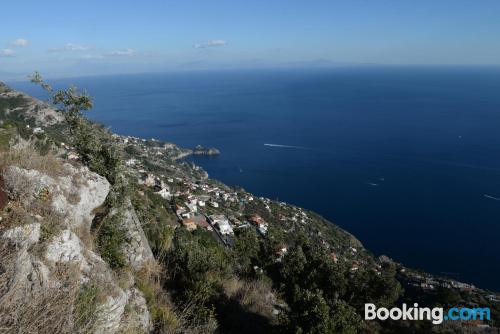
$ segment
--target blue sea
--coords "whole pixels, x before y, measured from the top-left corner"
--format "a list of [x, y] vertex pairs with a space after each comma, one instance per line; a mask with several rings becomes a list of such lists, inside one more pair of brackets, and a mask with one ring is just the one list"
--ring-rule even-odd
[[[238, 185], [256, 194], [289, 202], [318, 212], [353, 234], [376, 255], [384, 254], [409, 266], [444, 275], [487, 288], [500, 290], [500, 68], [488, 67], [361, 66], [329, 69], [299, 70], [212, 71], [75, 78], [54, 81], [56, 88], [73, 84], [86, 89], [95, 97], [95, 108], [88, 116], [109, 126], [117, 133], [171, 141], [185, 147], [193, 147], [198, 144], [218, 147], [222, 152], [221, 156], [191, 158], [215, 178], [232, 185]], [[10, 83], [15, 87], [40, 97], [40, 91], [27, 83]]]

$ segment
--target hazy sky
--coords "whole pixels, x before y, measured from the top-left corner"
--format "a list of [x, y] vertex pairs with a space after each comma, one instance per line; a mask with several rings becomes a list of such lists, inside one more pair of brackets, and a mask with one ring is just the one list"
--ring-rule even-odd
[[286, 0], [234, 0], [168, 1], [164, 0], [78, 1], [63, 0], [4, 1], [0, 6], [0, 76], [11, 73], [24, 75], [37, 69], [49, 76], [56, 76], [174, 70], [287, 66], [323, 66], [335, 63], [426, 64], [500, 64], [500, 1], [496, 0]]

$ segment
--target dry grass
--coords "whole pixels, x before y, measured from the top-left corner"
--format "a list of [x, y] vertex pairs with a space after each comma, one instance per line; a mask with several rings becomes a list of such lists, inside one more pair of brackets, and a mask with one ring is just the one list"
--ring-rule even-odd
[[162, 278], [166, 277], [165, 268], [155, 261], [147, 263], [140, 271], [136, 273], [136, 280], [138, 288], [144, 295], [153, 321], [155, 333], [168, 334], [201, 334], [214, 333], [218, 330], [218, 325], [215, 319], [211, 319], [206, 323], [199, 323], [193, 320], [192, 316], [196, 310], [196, 305], [192, 304], [188, 304], [180, 306], [175, 306], [170, 299], [169, 295], [163, 288], [163, 282]]
[[25, 209], [15, 202], [12, 202], [6, 207], [5, 212], [2, 216], [3, 218], [0, 224], [0, 233], [12, 227], [19, 226], [23, 225], [32, 221], [32, 216], [28, 215]]
[[17, 251], [7, 244], [3, 242], [0, 246], [0, 264], [3, 270], [0, 275], [0, 333], [47, 334], [92, 333], [95, 325], [94, 317], [76, 312], [79, 306], [79, 297], [81, 293], [76, 266], [66, 265], [59, 265], [52, 274], [53, 281], [59, 283], [52, 286], [33, 286], [31, 282], [20, 280], [16, 276], [18, 268], [16, 266]]
[[[79, 173], [73, 173], [64, 165], [63, 161], [50, 152], [45, 155], [40, 155], [34, 147], [28, 146], [21, 148], [13, 148], [9, 151], [0, 153], [0, 174], [4, 174], [5, 182], [11, 193], [10, 195], [16, 197], [25, 197], [33, 195], [24, 193], [34, 188], [30, 181], [28, 177], [23, 177], [17, 173], [9, 173], [8, 167], [13, 166], [27, 170], [34, 170], [53, 178], [64, 177], [71, 177], [72, 188], [64, 194], [67, 200], [71, 204], [76, 204], [81, 200], [77, 189], [87, 184], [87, 180]], [[35, 195], [36, 199], [49, 200], [51, 195], [49, 189], [40, 188]]]
[[52, 195], [49, 189], [42, 186], [33, 185], [33, 180], [28, 176], [8, 168], [11, 167], [16, 167], [27, 170], [35, 170], [52, 177], [55, 177], [67, 175], [67, 171], [63, 166], [61, 161], [51, 154], [43, 156], [39, 155], [35, 149], [29, 146], [24, 148], [12, 149], [7, 152], [0, 153], [0, 172], [3, 177], [5, 185], [5, 190], [11, 199], [17, 200], [26, 205], [29, 211], [35, 213], [36, 209], [44, 209], [50, 201]]
[[18, 201], [11, 201], [4, 211], [0, 225], [0, 233], [14, 227], [32, 223], [39, 222], [41, 227], [41, 232], [40, 243], [34, 246], [37, 254], [41, 254], [44, 251], [46, 244], [66, 226], [65, 219], [60, 213], [56, 212], [44, 202], [35, 199], [29, 203], [31, 208], [27, 208]]
[[5, 186], [4, 189], [10, 199], [18, 201], [27, 204], [33, 203], [33, 199], [42, 199], [42, 196], [37, 196], [43, 192], [43, 189], [37, 189], [37, 193], [33, 193], [33, 187], [32, 183], [29, 178], [24, 175], [14, 172], [9, 169], [7, 169], [2, 172]]
[[273, 310], [273, 306], [276, 302], [272, 288], [271, 283], [263, 280], [253, 281], [244, 281], [235, 277], [224, 282], [224, 290], [226, 295], [230, 298], [236, 300], [249, 311], [256, 314], [259, 314], [270, 319], [273, 318], [272, 312]]
[[95, 248], [95, 237], [90, 230], [85, 224], [82, 224], [82, 225], [75, 227], [72, 228], [72, 231], [79, 237], [81, 242], [85, 245], [86, 248], [90, 250], [94, 250]]
[[72, 191], [67, 192], [65, 197], [69, 203], [75, 205], [79, 203], [81, 199], [81, 198], [76, 187], [71, 190]]
[[163, 276], [163, 268], [155, 261], [151, 261], [146, 263], [140, 271], [136, 275], [137, 285], [140, 291], [144, 294], [153, 323], [156, 331], [160, 333], [170, 334], [179, 333], [179, 329], [181, 328], [181, 324], [174, 311], [173, 312], [173, 307], [165, 291], [163, 290], [161, 277]]
[[[38, 215], [43, 217], [42, 229], [49, 233], [56, 230], [57, 225], [63, 226], [65, 219], [58, 213], [54, 211], [52, 205], [53, 189], [49, 189], [41, 185], [37, 187], [29, 176], [8, 168], [12, 166], [27, 170], [34, 170], [54, 178], [61, 177], [70, 176], [70, 172], [63, 165], [62, 161], [50, 153], [43, 156], [38, 153], [34, 147], [28, 146], [21, 148], [12, 148], [7, 152], [0, 152], [0, 173], [4, 181], [4, 189], [11, 201], [10, 207], [12, 211], [2, 225], [16, 225], [26, 221], [27, 211], [33, 216]], [[80, 200], [78, 193], [78, 186], [83, 184], [82, 176], [77, 173], [72, 178], [73, 188], [69, 191], [65, 191], [64, 195], [70, 204], [77, 204]], [[82, 238], [87, 240], [90, 238]]]
[[18, 148], [11, 148], [9, 151], [0, 153], [0, 171], [4, 171], [8, 166], [17, 166], [17, 167], [29, 170], [36, 170], [53, 177], [67, 176], [68, 174], [67, 169], [63, 167], [62, 161], [49, 152], [48, 154], [42, 156], [38, 152], [35, 147], [29, 146], [28, 147]]

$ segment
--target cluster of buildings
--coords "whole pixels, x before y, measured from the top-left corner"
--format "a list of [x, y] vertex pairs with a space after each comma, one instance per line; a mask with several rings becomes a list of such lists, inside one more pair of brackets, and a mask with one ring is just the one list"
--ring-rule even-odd
[[[116, 139], [124, 145], [131, 146], [140, 154], [132, 154], [125, 164], [137, 174], [138, 183], [142, 184], [166, 200], [175, 203], [173, 208], [180, 224], [190, 231], [202, 228], [213, 233], [214, 237], [227, 247], [232, 247], [235, 230], [242, 228], [254, 228], [263, 238], [268, 234], [269, 224], [260, 214], [243, 215], [241, 209], [246, 204], [252, 204], [278, 216], [283, 225], [290, 227], [284, 231], [293, 234], [294, 224], [307, 225], [311, 219], [306, 211], [283, 202], [273, 201], [267, 198], [254, 196], [244, 191], [237, 191], [224, 185], [208, 179], [208, 175], [198, 167], [190, 163], [171, 163], [186, 152], [172, 144], [129, 136], [117, 136]], [[336, 250], [331, 257], [336, 263], [339, 258], [348, 261], [344, 258], [345, 252], [351, 258], [358, 258], [355, 247], [344, 250]], [[148, 163], [155, 162], [163, 168], [160, 172], [153, 172], [150, 168], [146, 168], [141, 161], [142, 156], [146, 159]], [[276, 258], [279, 262], [289, 249], [285, 244], [276, 249]], [[352, 273], [357, 271], [364, 263], [353, 261], [351, 269]], [[318, 233], [320, 242], [328, 249], [332, 246]]]
[[[138, 183], [146, 186], [152, 189], [156, 193], [164, 199], [169, 200], [172, 198], [172, 194], [168, 185], [161, 179], [153, 174], [149, 173], [142, 169], [140, 169], [141, 176], [138, 180]], [[173, 179], [169, 179], [168, 182], [173, 182]], [[125, 163], [127, 163], [131, 160], [129, 160]]]
[[[465, 283], [450, 279], [439, 278], [429, 275], [410, 272], [407, 272], [406, 275], [409, 279], [409, 285], [420, 288], [424, 290], [434, 290], [441, 287], [451, 289], [456, 289], [465, 292], [471, 292], [477, 290], [477, 289], [474, 285]], [[406, 270], [402, 268], [401, 272], [406, 272]]]
[[[136, 172], [138, 183], [147, 187], [166, 200], [175, 199], [174, 209], [179, 222], [190, 231], [200, 228], [211, 231], [227, 246], [231, 246], [233, 242], [234, 229], [250, 226], [254, 226], [261, 235], [267, 234], [268, 224], [259, 215], [250, 216], [248, 221], [240, 218], [236, 218], [237, 214], [229, 217], [220, 211], [228, 212], [227, 208], [254, 201], [254, 197], [246, 192], [238, 192], [209, 180], [195, 176], [186, 175], [176, 164], [166, 166], [174, 172], [167, 177], [163, 174], [158, 175], [145, 169], [142, 163], [135, 157], [125, 161], [126, 165]], [[172, 148], [166, 144], [158, 147], [154, 146], [144, 146], [145, 140], [133, 137], [120, 137], [124, 144], [134, 143], [140, 146], [142, 150], [156, 151], [160, 152], [165, 149]]]
[[258, 215], [255, 214], [251, 216], [248, 219], [249, 222], [256, 226], [257, 230], [261, 235], [265, 235], [267, 232], [268, 228], [268, 224], [263, 218]]

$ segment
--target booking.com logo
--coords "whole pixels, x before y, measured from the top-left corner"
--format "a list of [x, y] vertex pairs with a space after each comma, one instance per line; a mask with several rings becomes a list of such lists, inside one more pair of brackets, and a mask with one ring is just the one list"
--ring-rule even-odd
[[440, 324], [444, 321], [454, 321], [485, 320], [490, 320], [490, 308], [475, 308], [455, 307], [451, 308], [445, 313], [444, 309], [439, 307], [432, 308], [424, 307], [419, 307], [417, 302], [413, 307], [408, 307], [407, 304], [402, 304], [401, 308], [395, 307], [390, 309], [382, 307], [378, 309], [375, 304], [367, 303], [365, 306], [365, 320], [373, 320], [377, 319], [383, 321], [388, 319], [395, 320], [408, 320], [412, 321], [425, 320], [430, 320], [434, 324]]

